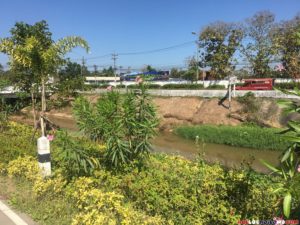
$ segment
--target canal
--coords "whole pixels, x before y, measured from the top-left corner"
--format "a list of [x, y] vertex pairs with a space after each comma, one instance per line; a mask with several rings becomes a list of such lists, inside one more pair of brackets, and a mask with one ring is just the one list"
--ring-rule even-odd
[[[270, 171], [262, 164], [260, 160], [265, 160], [273, 165], [278, 163], [280, 152], [273, 151], [267, 150], [261, 150], [246, 148], [235, 147], [226, 145], [215, 144], [207, 143], [200, 143], [196, 144], [195, 141], [185, 139], [178, 136], [172, 133], [166, 132], [159, 132], [152, 142], [154, 152], [161, 152], [169, 154], [177, 154], [182, 156], [191, 160], [195, 159], [199, 154], [203, 157], [205, 161], [212, 163], [219, 163], [224, 166], [232, 168], [234, 167], [239, 168], [243, 162], [252, 162], [252, 167], [255, 171], [266, 173]], [[56, 124], [63, 128], [75, 132], [79, 132], [74, 119], [70, 118], [66, 118], [51, 116], [48, 117]]]

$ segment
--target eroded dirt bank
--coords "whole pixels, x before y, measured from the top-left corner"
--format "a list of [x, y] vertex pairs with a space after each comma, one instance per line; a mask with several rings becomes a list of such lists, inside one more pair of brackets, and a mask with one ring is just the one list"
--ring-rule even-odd
[[[230, 125], [234, 126], [242, 123], [242, 121], [254, 120], [258, 120], [265, 125], [273, 127], [281, 127], [285, 120], [281, 117], [281, 111], [273, 99], [259, 99], [258, 109], [253, 111], [249, 105], [242, 104], [234, 100], [231, 103], [231, 110], [228, 109], [229, 103], [227, 100], [221, 104], [219, 99], [213, 98], [208, 99], [196, 97], [153, 97], [153, 101], [156, 107], [160, 121], [160, 130], [171, 130], [173, 126], [184, 125], [210, 124], [221, 125]], [[70, 106], [48, 112], [49, 117], [61, 119], [59, 120], [73, 121], [72, 109]], [[98, 96], [93, 95], [91, 96], [87, 96], [91, 102], [96, 102]], [[30, 109], [28, 108], [22, 111], [28, 114]], [[20, 116], [13, 118], [20, 120]]]
[[230, 111], [229, 108], [229, 104], [228, 100], [220, 104], [220, 99], [214, 98], [209, 99], [193, 97], [171, 97], [169, 98], [154, 98], [154, 102], [157, 107], [158, 113], [161, 120], [160, 125], [160, 129], [169, 129], [173, 126], [184, 124], [194, 124], [192, 125], [203, 124], [228, 125], [234, 126], [241, 124], [243, 121], [258, 120], [268, 126], [277, 127], [281, 127], [281, 111], [275, 102], [271, 99], [266, 99], [260, 100], [259, 109], [253, 112], [248, 112], [247, 106], [241, 104], [235, 100], [232, 101]]

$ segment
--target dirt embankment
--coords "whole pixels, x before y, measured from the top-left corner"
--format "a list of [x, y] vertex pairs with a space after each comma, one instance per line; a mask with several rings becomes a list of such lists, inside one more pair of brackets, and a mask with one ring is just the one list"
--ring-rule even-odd
[[[210, 124], [221, 125], [230, 125], [234, 126], [242, 123], [242, 121], [247, 121], [249, 118], [249, 113], [245, 113], [245, 106], [234, 100], [231, 102], [231, 106], [229, 111], [229, 103], [227, 100], [221, 104], [219, 99], [213, 98], [208, 99], [196, 97], [153, 97], [153, 101], [156, 107], [160, 121], [160, 130], [171, 130], [173, 126], [184, 125]], [[281, 111], [272, 99], [259, 100], [259, 110], [256, 112], [251, 114], [252, 118], [261, 120], [266, 125], [274, 127], [281, 127]], [[75, 125], [71, 107], [66, 107], [59, 110], [51, 110], [48, 114], [50, 118], [56, 118], [61, 121], [63, 120], [73, 122]], [[88, 96], [90, 102], [96, 102], [98, 97], [99, 96]], [[26, 110], [27, 114], [28, 110]]]
[[[209, 99], [193, 97], [173, 97], [169, 98], [154, 98], [154, 102], [157, 107], [159, 118], [160, 116], [160, 129], [171, 129], [173, 126], [185, 124], [194, 124], [192, 125], [203, 124], [228, 125], [236, 126], [240, 124], [244, 121], [251, 120], [249, 117], [250, 114], [245, 112], [245, 106], [234, 100], [231, 102], [231, 106], [229, 110], [229, 103], [227, 100], [221, 104], [219, 99], [215, 98]], [[260, 107], [257, 112], [251, 113], [253, 118], [254, 119], [261, 120], [265, 125], [275, 127], [281, 127], [280, 119], [281, 111], [273, 100], [265, 99], [260, 102]]]

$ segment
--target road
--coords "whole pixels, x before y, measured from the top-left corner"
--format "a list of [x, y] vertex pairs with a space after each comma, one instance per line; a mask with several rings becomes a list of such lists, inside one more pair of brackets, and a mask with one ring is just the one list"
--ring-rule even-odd
[[10, 208], [7, 204], [0, 200], [0, 225], [38, 225], [34, 221], [24, 214], [21, 213], [17, 213]]

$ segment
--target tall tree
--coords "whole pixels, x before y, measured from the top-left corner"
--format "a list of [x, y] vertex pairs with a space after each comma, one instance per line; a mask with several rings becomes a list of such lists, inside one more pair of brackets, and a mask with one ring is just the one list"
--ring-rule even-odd
[[273, 42], [279, 56], [282, 62], [283, 68], [283, 72], [290, 77], [295, 78], [300, 78], [300, 44], [298, 41], [298, 32], [300, 32], [300, 14], [291, 20], [282, 22], [274, 29]]
[[266, 77], [270, 76], [271, 69], [270, 68], [270, 63], [273, 59], [275, 54], [275, 49], [272, 43], [272, 31], [274, 27], [275, 15], [268, 11], [262, 11], [257, 13], [251, 18], [247, 19], [244, 29], [246, 38], [242, 47], [242, 52], [251, 66], [253, 74], [258, 77]]
[[242, 29], [238, 25], [230, 23], [216, 22], [205, 27], [200, 33], [199, 40], [199, 47], [203, 49], [200, 55], [200, 67], [210, 67], [211, 73], [213, 77], [218, 78], [223, 78], [229, 75], [234, 68], [234, 61], [233, 57], [239, 46], [241, 42], [243, 35]]
[[[46, 109], [45, 86], [47, 80], [51, 74], [55, 74], [59, 66], [63, 65], [65, 63], [64, 56], [75, 47], [80, 46], [88, 50], [88, 45], [86, 41], [79, 37], [74, 36], [61, 39], [56, 42], [51, 41], [51, 42], [45, 41], [49, 39], [40, 38], [40, 34], [34, 35], [29, 34], [23, 41], [17, 41], [16, 43], [14, 36], [6, 38], [0, 40], [0, 51], [5, 53], [10, 57], [10, 66], [17, 65], [26, 68], [32, 73], [35, 82], [37, 82], [38, 90], [41, 90], [41, 101], [42, 105], [41, 112], [41, 126], [43, 132], [43, 115]], [[48, 27], [47, 23], [45, 27]]]

